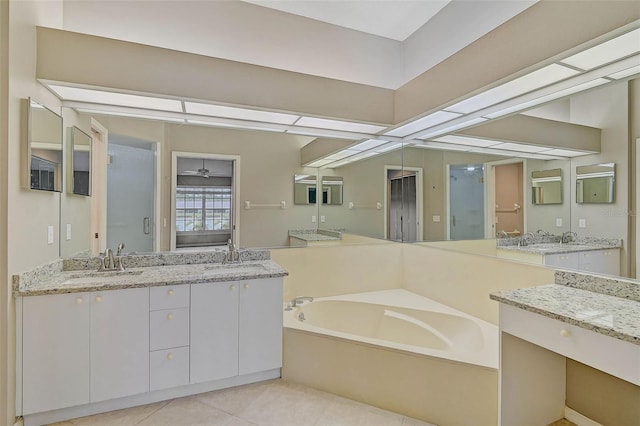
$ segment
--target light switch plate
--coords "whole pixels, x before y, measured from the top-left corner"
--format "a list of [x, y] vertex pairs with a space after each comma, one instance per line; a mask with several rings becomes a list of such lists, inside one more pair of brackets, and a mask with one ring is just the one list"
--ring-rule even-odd
[[317, 217], [316, 215], [312, 215], [311, 220], [312, 223], [316, 223], [317, 221]]
[[579, 228], [586, 228], [586, 219], [579, 219]]
[[71, 224], [66, 224], [66, 239], [67, 241], [71, 240]]
[[54, 242], [54, 227], [53, 225], [49, 225], [47, 229], [47, 243], [49, 244], [53, 244]]
[[441, 222], [441, 218], [440, 215], [434, 215], [433, 218], [433, 222], [437, 223], [440, 222]]
[[556, 218], [555, 225], [556, 223], [556, 227], [562, 227], [563, 225], [563, 219], [561, 218]]
[[323, 215], [320, 216], [320, 221], [321, 223], [325, 223], [326, 221], [326, 217]]

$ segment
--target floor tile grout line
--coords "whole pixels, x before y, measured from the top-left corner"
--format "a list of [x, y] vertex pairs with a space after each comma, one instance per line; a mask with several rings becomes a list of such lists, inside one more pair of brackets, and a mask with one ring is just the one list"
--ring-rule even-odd
[[169, 400], [165, 401], [160, 401], [163, 402], [162, 406], [161, 406], [134, 424], [137, 425], [141, 423], [156, 413], [160, 410], [164, 408], [171, 403], [172, 400]]

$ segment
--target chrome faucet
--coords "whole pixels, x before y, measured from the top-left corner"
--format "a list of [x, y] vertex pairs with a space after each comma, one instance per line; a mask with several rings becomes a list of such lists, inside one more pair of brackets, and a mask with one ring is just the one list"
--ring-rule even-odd
[[310, 297], [301, 296], [293, 299], [285, 305], [285, 310], [288, 311], [292, 310], [293, 308], [303, 304], [305, 301], [312, 302], [313, 302], [314, 298]]
[[120, 243], [117, 248], [117, 252], [115, 256], [112, 249], [108, 248], [105, 251], [104, 255], [101, 260], [99, 271], [125, 271], [125, 267], [123, 261], [123, 251], [125, 247], [125, 243]]
[[231, 239], [229, 239], [227, 243], [228, 252], [225, 255], [224, 260], [223, 258], [223, 263], [240, 263], [241, 261], [240, 257], [240, 253], [237, 248], [233, 243]]
[[570, 231], [567, 231], [563, 233], [561, 237], [560, 244], [565, 244], [574, 241], [577, 236], [578, 235], [574, 232]]
[[526, 246], [532, 242], [535, 237], [533, 236], [535, 235], [530, 232], [527, 232], [521, 237], [518, 243], [519, 246]]

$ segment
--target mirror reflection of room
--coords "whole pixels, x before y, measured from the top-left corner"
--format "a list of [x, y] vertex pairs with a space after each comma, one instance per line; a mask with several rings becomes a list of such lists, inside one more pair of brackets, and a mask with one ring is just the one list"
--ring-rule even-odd
[[30, 174], [29, 185], [31, 189], [61, 192], [62, 188], [63, 146], [63, 130], [62, 117], [56, 113], [32, 99], [29, 99], [28, 104], [29, 111], [28, 130], [28, 149], [30, 154], [29, 165]]

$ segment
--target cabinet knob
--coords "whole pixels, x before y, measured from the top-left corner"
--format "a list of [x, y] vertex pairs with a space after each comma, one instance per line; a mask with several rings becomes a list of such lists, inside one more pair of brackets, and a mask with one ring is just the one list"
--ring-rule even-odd
[[167, 316], [167, 320], [173, 320], [174, 316], [172, 313], [169, 313]]
[[172, 296], [174, 295], [174, 291], [175, 290], [171, 289], [167, 291], [168, 296]]
[[172, 353], [168, 353], [167, 355], [167, 359], [169, 360], [173, 360], [174, 356]]
[[235, 290], [236, 286], [237, 285], [231, 285], [230, 288], [230, 290]]
[[245, 289], [247, 289], [251, 286], [247, 283], [245, 283], [244, 286]]
[[76, 303], [78, 304], [82, 304], [83, 302], [83, 298], [81, 297], [77, 297], [76, 299]]
[[563, 337], [569, 337], [571, 335], [570, 331], [565, 329], [561, 329], [560, 331], [560, 335]]
[[96, 296], [95, 298], [95, 302], [98, 303], [100, 303], [102, 301], [102, 297], [100, 296]]

